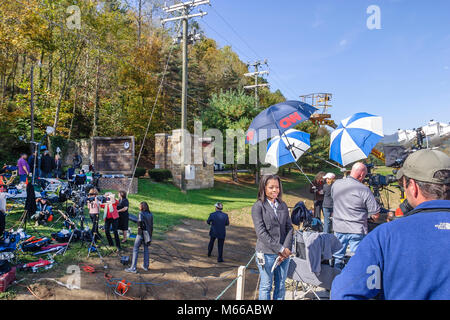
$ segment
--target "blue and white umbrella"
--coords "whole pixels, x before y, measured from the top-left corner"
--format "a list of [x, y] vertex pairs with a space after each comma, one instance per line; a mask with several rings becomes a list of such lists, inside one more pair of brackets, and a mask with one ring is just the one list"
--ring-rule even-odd
[[374, 147], [383, 136], [383, 131], [382, 118], [377, 116], [366, 113], [357, 113], [341, 121], [340, 125], [331, 133], [330, 146], [330, 159], [334, 160], [344, 166], [348, 164], [368, 157]]
[[289, 163], [296, 162], [305, 151], [310, 148], [310, 135], [307, 133], [292, 129], [289, 129], [280, 136], [276, 136], [271, 139], [267, 147], [267, 151], [265, 159], [265, 162], [271, 164], [276, 167], [280, 167], [281, 166]]

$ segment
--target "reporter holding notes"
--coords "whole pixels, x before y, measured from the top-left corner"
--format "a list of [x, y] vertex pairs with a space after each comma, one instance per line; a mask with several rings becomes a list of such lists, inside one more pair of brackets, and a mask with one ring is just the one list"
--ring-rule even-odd
[[[287, 205], [282, 200], [282, 187], [280, 178], [275, 175], [265, 175], [261, 177], [258, 194], [258, 199], [253, 206], [251, 212], [257, 238], [256, 247], [256, 261], [260, 273], [259, 300], [271, 300], [272, 282], [274, 285], [273, 300], [284, 300], [285, 294], [285, 281], [287, 277], [293, 237], [293, 229]], [[282, 262], [272, 273], [272, 268], [278, 256]]]

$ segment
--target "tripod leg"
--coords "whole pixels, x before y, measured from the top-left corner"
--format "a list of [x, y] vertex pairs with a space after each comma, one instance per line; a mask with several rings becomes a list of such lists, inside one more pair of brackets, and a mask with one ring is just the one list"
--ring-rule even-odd
[[74, 231], [72, 231], [72, 233], [66, 246], [63, 253], [61, 254], [64, 256], [72, 239], [74, 234]]

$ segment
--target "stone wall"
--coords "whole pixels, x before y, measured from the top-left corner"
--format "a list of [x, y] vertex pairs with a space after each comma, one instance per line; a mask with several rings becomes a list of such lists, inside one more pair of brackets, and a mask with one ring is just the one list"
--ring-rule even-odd
[[[187, 136], [191, 138], [185, 142], [184, 150], [188, 150], [185, 156], [183, 168], [180, 163], [182, 153], [181, 138], [181, 130], [173, 130], [172, 135], [160, 134], [155, 134], [155, 160], [156, 158], [155, 168], [168, 169], [172, 172], [174, 186], [181, 187], [182, 172], [186, 172], [186, 165], [191, 166], [193, 173], [193, 179], [189, 179], [187, 175], [186, 184], [186, 190], [209, 188], [214, 187], [214, 168], [213, 161], [207, 161], [207, 155], [211, 155], [213, 148], [213, 144], [211, 139], [192, 135]], [[206, 162], [212, 162], [210, 165]]]
[[72, 166], [73, 162], [73, 158], [76, 152], [77, 152], [81, 155], [83, 160], [82, 165], [90, 165], [94, 163], [92, 155], [92, 143], [91, 139], [82, 139], [78, 140], [69, 140], [67, 150], [62, 156], [63, 166]]
[[[130, 183], [131, 178], [108, 178], [103, 177], [99, 178], [99, 188], [103, 190], [105, 189], [112, 190], [120, 191], [121, 190], [127, 191]], [[133, 178], [132, 186], [131, 186], [129, 194], [136, 194], [138, 191], [138, 178]]]

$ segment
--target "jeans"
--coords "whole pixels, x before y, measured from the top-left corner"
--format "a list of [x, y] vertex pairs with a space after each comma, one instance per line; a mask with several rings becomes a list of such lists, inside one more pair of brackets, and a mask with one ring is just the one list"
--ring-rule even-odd
[[321, 212], [323, 208], [322, 209], [323, 200], [318, 200], [314, 201], [314, 211], [313, 216], [316, 218], [321, 219]]
[[138, 255], [141, 244], [144, 246], [144, 260], [143, 267], [147, 269], [149, 266], [149, 246], [144, 243], [144, 237], [140, 235], [137, 235], [135, 241], [134, 245], [131, 269], [136, 270], [137, 264]]
[[90, 216], [92, 223], [92, 233], [94, 237], [94, 233], [96, 234], [95, 238], [96, 238], [94, 241], [101, 238], [100, 237], [100, 236], [98, 228], [99, 216], [98, 214], [90, 214]]
[[342, 233], [335, 232], [335, 235], [339, 240], [343, 246], [340, 250], [336, 252], [333, 256], [335, 259], [335, 264], [334, 262], [335, 267], [340, 268], [338, 269], [343, 269], [344, 265], [344, 258], [348, 245], [350, 249], [350, 252], [354, 253], [356, 250], [360, 242], [361, 242], [365, 235], [364, 234], [360, 234]]
[[[224, 261], [223, 260], [223, 248], [225, 239], [218, 239], [218, 262]], [[208, 247], [208, 256], [210, 256], [212, 252], [216, 238], [212, 237], [210, 237], [210, 241]]]
[[323, 231], [325, 233], [332, 233], [331, 227], [332, 229], [332, 223], [330, 217], [331, 217], [333, 212], [333, 208], [329, 208], [323, 207], [324, 222]]
[[257, 261], [257, 265], [260, 273], [259, 300], [271, 300], [272, 283], [274, 282], [273, 300], [284, 300], [285, 294], [285, 282], [287, 275], [289, 264], [290, 259], [286, 259], [275, 269], [273, 273], [271, 271], [273, 265], [278, 255], [276, 254], [264, 254], [265, 265], [261, 266]]
[[118, 231], [118, 219], [114, 219], [108, 218], [106, 219], [105, 220], [105, 231], [106, 237], [108, 241], [108, 243], [111, 247], [113, 244], [110, 232], [111, 227], [114, 234], [114, 235], [116, 246], [116, 247], [120, 249], [121, 248], [120, 243]]

